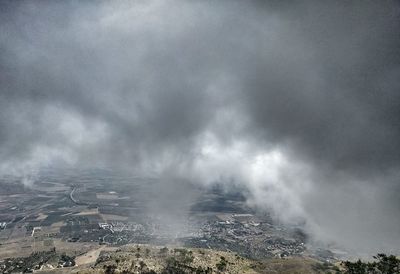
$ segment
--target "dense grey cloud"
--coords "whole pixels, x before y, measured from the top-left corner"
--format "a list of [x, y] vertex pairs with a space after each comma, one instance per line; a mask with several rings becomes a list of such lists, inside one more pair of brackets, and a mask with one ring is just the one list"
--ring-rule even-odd
[[183, 2], [139, 1], [135, 2], [66, 3], [62, 2], [16, 2], [2, 3], [0, 11], [0, 164], [3, 173], [29, 174], [42, 167], [55, 165], [104, 166], [151, 174], [166, 178], [167, 187], [189, 183], [237, 185], [245, 186], [249, 191], [248, 204], [270, 210], [286, 222], [304, 221], [317, 240], [332, 241], [366, 250], [395, 248], [400, 246], [400, 199], [399, 171], [400, 163], [400, 68], [399, 5], [396, 1], [382, 3], [363, 1], [336, 3], [315, 1], [283, 3], [275, 1], [265, 2]]

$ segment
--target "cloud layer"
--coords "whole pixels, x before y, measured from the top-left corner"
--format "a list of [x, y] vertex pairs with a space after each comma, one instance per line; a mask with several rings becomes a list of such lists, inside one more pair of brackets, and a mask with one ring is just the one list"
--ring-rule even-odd
[[335, 242], [364, 250], [389, 250], [400, 246], [400, 173], [400, 69], [399, 4], [395, 2], [376, 3], [371, 1], [345, 3], [309, 1], [305, 3], [254, 2], [195, 2], [164, 1], [122, 2], [95, 3], [29, 2], [2, 3], [0, 10], [0, 166], [2, 173], [29, 174], [44, 166], [69, 165], [122, 168], [136, 173], [153, 174], [168, 180], [204, 184], [222, 183], [228, 187], [238, 185], [249, 190], [249, 204], [273, 211], [280, 218], [288, 222], [304, 221], [316, 239]]

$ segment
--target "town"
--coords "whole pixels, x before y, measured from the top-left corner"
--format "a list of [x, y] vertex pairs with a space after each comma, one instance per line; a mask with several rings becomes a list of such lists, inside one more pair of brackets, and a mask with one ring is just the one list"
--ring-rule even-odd
[[[28, 269], [42, 268], [49, 264], [40, 263], [50, 256], [53, 267], [66, 267], [74, 265], [73, 259], [98, 246], [110, 246], [115, 247], [131, 244], [148, 244], [156, 246], [181, 246], [189, 248], [202, 248], [233, 252], [252, 259], [308, 255], [324, 260], [335, 260], [334, 254], [329, 251], [322, 252], [308, 247], [307, 236], [300, 226], [286, 226], [275, 221], [268, 214], [255, 211], [247, 207], [243, 197], [239, 194], [227, 194], [219, 189], [202, 191], [185, 214], [185, 218], [175, 221], [167, 222], [159, 216], [152, 214], [146, 208], [146, 194], [154, 179], [128, 178], [102, 172], [95, 173], [69, 174], [56, 175], [51, 173], [45, 173], [38, 177], [32, 186], [24, 186], [15, 182], [10, 178], [1, 181], [1, 186], [4, 190], [1, 198], [0, 211], [0, 266], [4, 269], [19, 268], [22, 264]], [[29, 256], [36, 253], [35, 258], [42, 258], [33, 265], [19, 258]], [[12, 257], [20, 259], [13, 262]]]

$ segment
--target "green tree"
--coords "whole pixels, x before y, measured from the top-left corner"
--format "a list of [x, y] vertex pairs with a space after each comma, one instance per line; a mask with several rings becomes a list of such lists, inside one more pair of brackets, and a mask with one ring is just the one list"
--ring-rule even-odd
[[373, 258], [377, 261], [371, 262], [362, 262], [360, 259], [355, 262], [345, 261], [341, 263], [344, 268], [344, 273], [347, 274], [400, 274], [400, 260], [394, 255], [379, 254]]

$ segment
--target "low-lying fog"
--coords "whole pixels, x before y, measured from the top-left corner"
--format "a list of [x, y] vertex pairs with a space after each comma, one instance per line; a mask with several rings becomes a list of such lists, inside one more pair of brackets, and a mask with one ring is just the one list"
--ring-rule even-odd
[[225, 189], [241, 189], [249, 207], [269, 212], [277, 219], [288, 224], [301, 223], [315, 242], [336, 244], [360, 252], [397, 252], [400, 245], [400, 129], [399, 2], [392, 1], [323, 2], [319, 1], [293, 2], [170, 1], [50, 2], [13, 1], [0, 3], [0, 170], [3, 176], [10, 174], [17, 176], [22, 184], [33, 186], [40, 169], [61, 167], [82, 168], [110, 168], [139, 176], [157, 178], [159, 182], [152, 192], [156, 197], [148, 207], [162, 215], [179, 210], [197, 198], [192, 187], [210, 188], [219, 184]]

